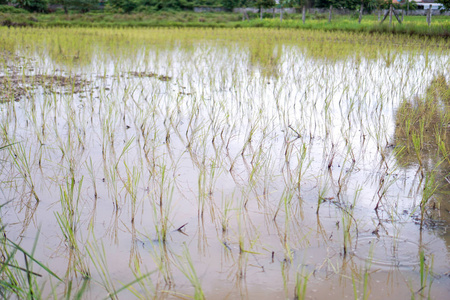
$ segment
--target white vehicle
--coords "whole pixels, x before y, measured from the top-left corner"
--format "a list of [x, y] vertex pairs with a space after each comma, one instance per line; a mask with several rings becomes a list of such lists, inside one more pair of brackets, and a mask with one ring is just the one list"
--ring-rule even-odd
[[439, 3], [417, 3], [417, 8], [419, 9], [423, 9], [428, 10], [431, 5], [431, 10], [439, 10], [443, 8], [443, 4]]

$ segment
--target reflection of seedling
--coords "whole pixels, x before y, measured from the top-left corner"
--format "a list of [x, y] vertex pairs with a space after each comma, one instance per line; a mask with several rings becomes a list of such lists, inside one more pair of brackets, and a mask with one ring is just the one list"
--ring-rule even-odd
[[230, 214], [231, 207], [233, 203], [233, 196], [230, 198], [222, 198], [222, 207], [223, 211], [222, 216], [222, 221], [221, 223], [222, 227], [222, 231], [225, 232], [227, 231], [228, 227], [229, 220], [230, 218], [229, 214]]
[[432, 171], [427, 173], [425, 179], [425, 181], [422, 194], [422, 198], [420, 202], [421, 217], [420, 224], [420, 229], [424, 228], [423, 227], [424, 219], [428, 202], [436, 191], [439, 185], [435, 183], [435, 172]]
[[426, 263], [425, 253], [423, 249], [421, 249], [419, 253], [419, 257], [420, 277], [420, 288], [416, 293], [421, 295], [422, 297], [426, 295], [425, 294], [424, 291], [427, 286], [427, 282], [429, 282], [428, 289], [428, 299], [430, 299], [430, 295], [433, 278], [432, 273], [432, 269], [434, 262], [434, 256], [431, 256], [431, 261], [428, 263]]

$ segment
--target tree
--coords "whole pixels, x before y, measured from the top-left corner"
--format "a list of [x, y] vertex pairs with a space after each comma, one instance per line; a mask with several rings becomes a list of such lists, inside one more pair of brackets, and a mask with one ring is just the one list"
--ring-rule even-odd
[[25, 9], [31, 12], [47, 12], [48, 10], [48, 0], [15, 0], [11, 2], [17, 5], [20, 9], [21, 8]]
[[444, 9], [442, 10], [449, 11], [450, 11], [450, 0], [436, 0], [437, 3], [440, 3], [444, 5]]
[[[196, 1], [194, 0], [141, 0], [141, 5], [153, 7], [156, 10], [174, 10], [191, 9], [196, 5]], [[116, 0], [119, 1], [121, 0]]]
[[331, 5], [335, 8], [345, 8], [351, 10], [355, 10], [360, 7], [361, 1], [362, 0], [316, 0], [315, 2], [315, 6], [321, 8], [327, 8]]
[[222, 6], [230, 10], [232, 10], [234, 8], [239, 6], [241, 1], [239, 0], [221, 0], [221, 4], [224, 5]]
[[257, 2], [257, 6], [260, 8], [267, 8], [265, 9], [269, 8], [274, 7], [276, 4], [275, 0], [258, 0]]
[[263, 16], [263, 12], [262, 10], [263, 8], [267, 9], [275, 6], [276, 4], [275, 0], [258, 0], [256, 3], [258, 8], [260, 9], [260, 16], [261, 20]]
[[89, 11], [99, 6], [99, 4], [98, 0], [51, 0], [50, 3], [54, 4], [58, 4], [62, 5], [65, 13], [67, 14], [69, 9], [72, 10], [76, 10], [80, 11], [84, 13]]
[[136, 7], [137, 9], [138, 4], [137, 0], [109, 0], [109, 4], [114, 8], [123, 10], [123, 12], [128, 13], [132, 12]]

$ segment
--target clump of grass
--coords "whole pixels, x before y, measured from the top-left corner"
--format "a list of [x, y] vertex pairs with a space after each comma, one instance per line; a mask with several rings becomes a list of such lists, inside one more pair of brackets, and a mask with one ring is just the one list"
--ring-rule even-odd
[[[396, 113], [396, 126], [395, 135], [397, 144], [401, 144], [407, 146], [408, 152], [414, 152], [421, 163], [422, 153], [430, 149], [435, 149], [443, 143], [448, 143], [450, 136], [443, 129], [447, 127], [450, 119], [450, 88], [443, 75], [438, 75], [430, 84], [424, 97], [417, 96], [410, 99], [405, 99], [401, 104]], [[436, 145], [436, 140], [440, 141], [439, 145]]]
[[410, 100], [404, 100], [401, 104], [397, 111], [396, 118], [395, 138], [398, 147], [405, 147], [407, 153], [401, 157], [400, 161], [406, 164], [411, 164], [416, 163], [420, 166], [418, 171], [421, 175], [420, 182], [423, 183], [422, 196], [420, 202], [420, 228], [424, 227], [424, 219], [432, 197], [438, 189], [439, 185], [443, 182], [447, 174], [448, 160], [448, 146], [450, 142], [450, 133], [447, 129], [450, 119], [450, 87], [447, 83], [445, 76], [441, 74], [435, 77], [427, 88], [424, 97], [417, 96]]
[[200, 279], [196, 272], [195, 267], [188, 249], [186, 244], [184, 244], [183, 251], [183, 255], [179, 259], [177, 266], [183, 274], [190, 282], [194, 288], [194, 293], [193, 298], [196, 300], [201, 300], [205, 299], [205, 296], [202, 287]]
[[303, 272], [297, 272], [296, 274], [295, 283], [296, 281], [295, 287], [295, 291], [294, 298], [298, 300], [302, 300], [306, 299], [306, 294], [308, 281], [311, 274], [305, 274], [304, 270], [301, 271]]
[[[36, 263], [47, 275], [62, 283], [62, 279], [41, 262], [35, 258], [35, 251], [38, 243], [39, 231], [35, 239], [31, 252], [27, 251], [7, 237], [6, 226], [2, 223], [0, 218], [0, 253], [1, 257], [0, 264], [0, 296], [5, 299], [9, 299], [15, 297], [19, 299], [34, 299], [42, 297], [42, 286], [38, 283], [38, 279], [44, 275], [36, 272], [32, 269]], [[5, 204], [0, 205], [1, 210]], [[19, 256], [23, 259], [21, 263]]]

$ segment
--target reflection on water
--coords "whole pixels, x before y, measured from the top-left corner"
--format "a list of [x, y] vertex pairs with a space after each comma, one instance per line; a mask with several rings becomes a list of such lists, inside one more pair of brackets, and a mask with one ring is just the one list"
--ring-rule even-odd
[[425, 181], [424, 189], [428, 188], [426, 178], [433, 178], [433, 182], [429, 181], [432, 188], [428, 189], [432, 192], [431, 198], [426, 204], [425, 225], [442, 234], [446, 241], [450, 241], [447, 229], [450, 224], [450, 203], [448, 199], [450, 184], [449, 178], [450, 172], [450, 152], [450, 134], [449, 127], [450, 116], [449, 112], [450, 104], [450, 89], [443, 74], [439, 74], [431, 81], [424, 95], [416, 96], [412, 100], [406, 99], [401, 103], [397, 111], [395, 138], [397, 147], [405, 147], [404, 155], [399, 155], [399, 162], [407, 166], [417, 166], [417, 176], [420, 182]]
[[0, 79], [1, 145], [11, 145], [1, 151], [2, 221], [6, 225], [5, 235], [31, 250], [39, 227], [40, 234], [35, 256], [65, 280], [57, 285], [46, 284], [42, 294], [63, 294], [72, 282], [78, 289], [87, 281], [86, 298], [105, 297], [119, 291], [118, 297], [169, 298], [189, 296], [213, 298], [300, 298], [304, 286], [309, 298], [369, 296], [374, 299], [423, 297], [448, 298], [449, 280], [448, 202], [445, 196], [448, 190], [448, 95], [449, 65], [448, 42], [400, 37], [282, 30], [152, 29], [141, 30], [73, 29], [4, 29]]

